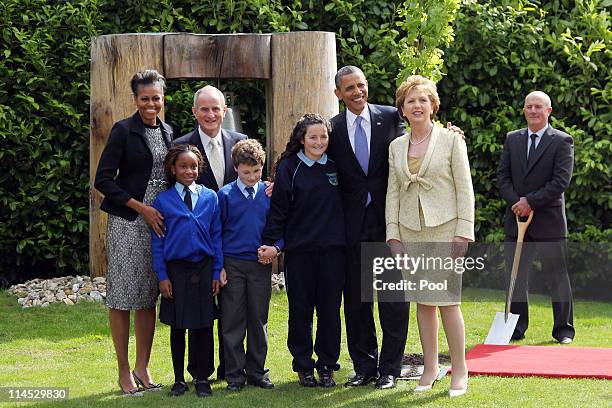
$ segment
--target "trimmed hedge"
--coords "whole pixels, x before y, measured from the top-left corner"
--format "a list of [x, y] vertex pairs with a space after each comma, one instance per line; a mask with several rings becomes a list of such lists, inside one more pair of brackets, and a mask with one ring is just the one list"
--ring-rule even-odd
[[[4, 0], [0, 5], [0, 73], [5, 80], [0, 85], [0, 263], [0, 278], [8, 280], [73, 273], [88, 273], [88, 239], [89, 39], [100, 34], [132, 32], [180, 32], [213, 33], [320, 30], [337, 32], [338, 65], [354, 64], [363, 67], [370, 83], [370, 101], [393, 104], [396, 77], [401, 68], [397, 52], [407, 24], [398, 17], [398, 9], [410, 7], [411, 2], [368, 0], [330, 0], [323, 2], [264, 0], [191, 1], [165, 0], [154, 3], [137, 0], [77, 0], [69, 3], [49, 0]], [[477, 239], [497, 242], [502, 239], [501, 218], [503, 205], [495, 187], [495, 172], [503, 139], [508, 130], [524, 126], [520, 107], [526, 92], [537, 88], [548, 92], [554, 100], [553, 125], [569, 132], [576, 140], [575, 176], [567, 196], [568, 221], [572, 240], [610, 242], [611, 175], [610, 160], [612, 125], [610, 72], [612, 49], [608, 1], [556, 1], [545, 2], [518, 0], [480, 1], [464, 0], [455, 18], [455, 41], [443, 52], [445, 76], [439, 84], [442, 103], [440, 119], [458, 124], [467, 134], [477, 198]], [[224, 81], [223, 88], [236, 92], [236, 104], [240, 106], [247, 134], [264, 139], [265, 113], [262, 82]], [[168, 89], [167, 118], [179, 134], [191, 130], [194, 124], [190, 111], [192, 93], [201, 82], [171, 82]]]

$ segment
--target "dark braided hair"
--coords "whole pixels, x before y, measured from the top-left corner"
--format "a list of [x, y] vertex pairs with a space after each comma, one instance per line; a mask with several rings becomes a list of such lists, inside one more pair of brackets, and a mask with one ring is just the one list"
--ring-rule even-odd
[[303, 142], [309, 126], [319, 124], [325, 126], [328, 134], [331, 132], [331, 127], [329, 121], [318, 114], [314, 113], [306, 113], [298, 120], [292, 132], [284, 152], [278, 158], [273, 168], [272, 175], [275, 176], [280, 162], [290, 155], [298, 153], [302, 148], [302, 142]]
[[183, 153], [191, 152], [197, 157], [198, 163], [198, 173], [202, 173], [201, 172], [204, 166], [204, 160], [202, 155], [197, 147], [193, 145], [173, 145], [169, 150], [165, 157], [164, 162], [164, 167], [166, 179], [169, 187], [176, 183], [176, 177], [172, 172], [172, 168], [175, 164], [179, 156]]

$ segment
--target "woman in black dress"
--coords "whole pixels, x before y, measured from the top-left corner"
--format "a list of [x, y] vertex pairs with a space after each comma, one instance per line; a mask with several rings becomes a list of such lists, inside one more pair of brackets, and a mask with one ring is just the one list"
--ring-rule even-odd
[[[172, 129], [158, 117], [164, 103], [165, 78], [153, 69], [135, 73], [130, 82], [137, 113], [114, 124], [99, 163], [94, 186], [105, 196], [100, 208], [108, 213], [107, 246], [108, 263], [106, 304], [109, 308], [109, 322], [117, 358], [119, 373], [119, 386], [125, 395], [143, 395], [138, 385], [147, 390], [159, 390], [162, 386], [153, 382], [148, 369], [155, 326], [158, 289], [156, 276], [152, 269], [151, 245], [150, 238], [152, 228], [159, 237], [164, 233], [163, 217], [151, 204], [159, 192], [166, 188], [163, 161], [172, 140]], [[128, 350], [130, 323], [130, 310], [135, 310], [136, 361], [132, 372], [128, 358]]]

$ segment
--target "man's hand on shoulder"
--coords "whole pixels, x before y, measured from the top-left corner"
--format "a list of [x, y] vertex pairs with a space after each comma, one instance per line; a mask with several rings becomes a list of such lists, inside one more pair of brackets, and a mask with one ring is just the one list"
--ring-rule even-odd
[[271, 197], [273, 192], [274, 182], [269, 181], [265, 181], [264, 183], [266, 187], [265, 192], [265, 193], [267, 197]]
[[453, 126], [451, 122], [447, 122], [447, 129], [448, 129], [453, 132], [459, 134], [465, 141], [465, 135], [463, 130], [457, 126], [454, 125]]

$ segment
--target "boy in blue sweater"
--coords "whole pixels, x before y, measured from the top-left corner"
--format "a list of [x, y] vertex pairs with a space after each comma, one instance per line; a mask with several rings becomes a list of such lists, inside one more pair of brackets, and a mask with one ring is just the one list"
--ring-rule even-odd
[[[273, 389], [273, 383], [269, 380], [268, 371], [264, 368], [267, 352], [267, 332], [268, 310], [271, 294], [271, 265], [258, 262], [258, 250], [261, 244], [270, 204], [270, 198], [265, 194], [266, 185], [261, 181], [262, 171], [265, 159], [265, 152], [259, 142], [253, 139], [247, 139], [238, 142], [232, 149], [232, 160], [239, 179], [224, 186], [218, 193], [221, 214], [224, 266], [227, 282], [220, 297], [222, 335], [224, 344], [227, 390], [238, 391], [247, 383], [266, 389]], [[243, 344], [248, 330], [246, 354]]]

